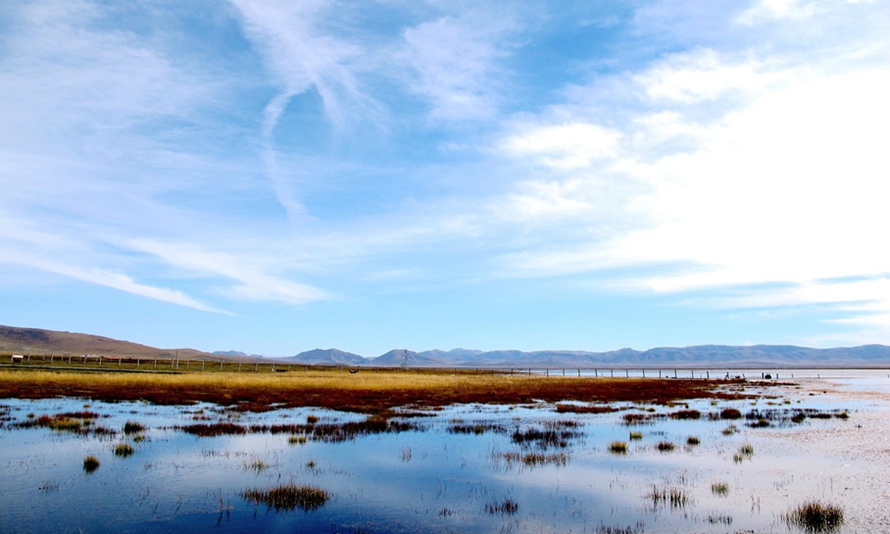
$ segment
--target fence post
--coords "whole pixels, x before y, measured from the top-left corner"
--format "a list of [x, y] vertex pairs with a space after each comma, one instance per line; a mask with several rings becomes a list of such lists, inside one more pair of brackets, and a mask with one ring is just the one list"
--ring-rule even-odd
[[157, 368], [157, 358], [155, 358], [154, 361], [154, 368]]
[[239, 361], [238, 368], [239, 373], [241, 370], [242, 365]]
[[201, 369], [202, 371], [205, 369], [205, 365], [206, 363], [203, 359], [201, 362]]
[[223, 363], [225, 362], [221, 361], [220, 362], [220, 369], [218, 370], [222, 371], [223, 369]]

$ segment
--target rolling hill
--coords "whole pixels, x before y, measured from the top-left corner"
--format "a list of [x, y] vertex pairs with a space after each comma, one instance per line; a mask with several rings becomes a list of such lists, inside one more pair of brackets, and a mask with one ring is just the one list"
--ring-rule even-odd
[[237, 357], [225, 356], [218, 356], [192, 349], [160, 349], [140, 344], [95, 335], [31, 328], [24, 328], [0, 325], [0, 350], [4, 351], [67, 354], [77, 355], [82, 354], [109, 355], [131, 357], [158, 358], [174, 358], [177, 354], [181, 359], [228, 360], [237, 360]]

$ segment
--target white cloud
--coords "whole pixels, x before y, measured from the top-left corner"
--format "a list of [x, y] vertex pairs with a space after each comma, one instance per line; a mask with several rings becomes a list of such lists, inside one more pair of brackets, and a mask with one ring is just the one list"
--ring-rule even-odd
[[762, 72], [763, 68], [757, 62], [747, 61], [728, 63], [715, 51], [710, 49], [703, 49], [690, 53], [684, 53], [673, 55], [635, 77], [635, 82], [644, 90], [647, 97], [656, 101], [663, 100], [670, 102], [684, 104], [716, 99], [730, 91], [743, 94], [760, 90], [771, 81], [771, 76]]
[[495, 116], [500, 102], [497, 61], [507, 54], [496, 44], [498, 36], [509, 27], [509, 23], [486, 20], [472, 23], [473, 17], [454, 18], [444, 17], [432, 22], [424, 22], [405, 31], [404, 36], [406, 46], [400, 55], [417, 74], [412, 85], [414, 91], [428, 99], [432, 107], [431, 116], [435, 119], [453, 120], [484, 119]]
[[0, 259], [2, 263], [25, 266], [61, 275], [78, 280], [164, 302], [208, 312], [226, 314], [231, 313], [213, 307], [197, 300], [178, 290], [139, 283], [130, 276], [118, 271], [89, 267], [81, 267], [68, 262], [64, 263], [43, 258], [24, 251], [20, 251], [10, 257]]
[[[619, 208], [611, 224], [587, 215], [575, 215], [578, 225], [593, 225], [589, 237], [578, 231], [571, 241], [533, 246], [501, 256], [504, 273], [523, 277], [599, 273], [600, 286], [632, 291], [679, 294], [735, 287], [748, 296], [719, 301], [745, 308], [746, 297], [765, 306], [829, 305], [845, 324], [886, 325], [890, 301], [884, 294], [885, 281], [825, 282], [840, 278], [881, 276], [890, 271], [890, 251], [879, 245], [882, 229], [890, 226], [890, 214], [882, 204], [890, 196], [888, 143], [890, 75], [885, 67], [886, 41], [868, 39], [836, 49], [830, 35], [830, 49], [814, 51], [812, 56], [770, 54], [765, 60], [755, 49], [729, 55], [705, 48], [666, 57], [639, 73], [621, 73], [585, 89], [573, 88], [574, 102], [550, 108], [533, 127], [528, 119], [500, 145], [504, 153], [513, 157], [535, 155], [553, 170], [548, 187], [524, 186], [524, 202], [513, 207], [534, 214], [540, 206], [565, 207], [569, 217], [598, 190], [611, 189], [610, 195], [597, 197]], [[575, 134], [552, 121], [566, 115], [584, 117], [591, 134]], [[794, 290], [760, 293], [756, 288], [774, 284], [789, 284]], [[621, 275], [618, 266], [647, 274]], [[590, 152], [581, 140], [599, 138]], [[606, 131], [596, 124], [621, 124]], [[540, 178], [529, 178], [527, 184], [539, 184]], [[610, 113], [610, 98], [617, 108]]]
[[274, 135], [279, 120], [292, 99], [296, 96], [310, 90], [315, 90], [320, 95], [328, 118], [340, 128], [352, 117], [380, 115], [378, 106], [360, 90], [355, 72], [363, 57], [363, 49], [342, 39], [318, 29], [336, 8], [329, 2], [318, 0], [294, 3], [279, 0], [261, 3], [244, 0], [231, 0], [243, 17], [247, 35], [263, 55], [280, 89], [280, 93], [270, 100], [264, 109], [262, 131], [263, 159], [268, 177], [280, 203], [294, 220], [302, 220], [308, 215], [305, 207], [293, 188], [292, 170], [280, 166]]
[[756, 23], [758, 20], [787, 18], [794, 19], [806, 19], [814, 15], [819, 2], [814, 2], [802, 0], [761, 0], [740, 15], [738, 20], [743, 23], [750, 24]]
[[589, 166], [596, 161], [617, 156], [618, 144], [621, 137], [620, 133], [595, 124], [576, 122], [572, 123], [531, 128], [526, 132], [510, 136], [504, 143], [504, 149], [520, 157], [529, 156], [537, 157], [545, 165], [558, 168], [571, 169]]
[[285, 262], [264, 256], [259, 252], [244, 251], [240, 254], [224, 252], [209, 252], [191, 243], [164, 243], [150, 240], [140, 239], [131, 241], [128, 245], [134, 250], [155, 256], [170, 266], [200, 277], [225, 278], [236, 283], [232, 287], [224, 289], [223, 293], [240, 299], [256, 301], [276, 301], [294, 304], [302, 304], [312, 301], [330, 299], [326, 292], [312, 286], [295, 282], [269, 273], [268, 269], [281, 268]]

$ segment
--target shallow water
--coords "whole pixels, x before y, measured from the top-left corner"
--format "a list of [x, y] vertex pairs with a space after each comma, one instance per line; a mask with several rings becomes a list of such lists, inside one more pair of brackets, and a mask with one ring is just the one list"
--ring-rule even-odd
[[[255, 433], [198, 438], [176, 427], [225, 421], [243, 425], [305, 424], [309, 415], [320, 417], [319, 425], [364, 420], [364, 416], [312, 409], [289, 409], [260, 414], [235, 414], [212, 406], [162, 407], [139, 403], [98, 403], [74, 399], [29, 401], [6, 400], [0, 446], [6, 465], [0, 472], [0, 532], [185, 532], [215, 530], [221, 532], [595, 532], [800, 532], [782, 519], [789, 508], [810, 498], [842, 505], [847, 519], [837, 532], [887, 532], [889, 483], [883, 469], [890, 454], [885, 371], [802, 379], [800, 388], [767, 389], [758, 401], [690, 402], [688, 407], [706, 414], [699, 420], [682, 420], [659, 416], [640, 426], [625, 426], [625, 413], [666, 414], [686, 407], [616, 405], [621, 411], [604, 414], [557, 413], [551, 404], [498, 407], [483, 405], [456, 406], [403, 420], [418, 425], [416, 430], [362, 435], [338, 443], [309, 439], [303, 444], [290, 442], [288, 433]], [[271, 487], [292, 482], [325, 489], [331, 498], [317, 509], [276, 510], [241, 497], [245, 490]], [[92, 424], [118, 431], [116, 436], [84, 435], [63, 431], [15, 426], [47, 415], [86, 410], [103, 415]], [[746, 413], [756, 409], [773, 418], [768, 428], [749, 428], [755, 420], [711, 421], [705, 415], [730, 406]], [[845, 411], [850, 418], [807, 418], [798, 425], [786, 417], [805, 409], [832, 414]], [[518, 443], [514, 435], [530, 437], [550, 430], [561, 435], [549, 446], [534, 440]], [[146, 425], [142, 441], [120, 431], [128, 420]], [[130, 442], [136, 453], [124, 459], [113, 455], [114, 444]], [[102, 465], [88, 475], [81, 466], [86, 455], [95, 455]], [[607, 449], [612, 441], [627, 442], [627, 454], [613, 454]], [[679, 495], [674, 504], [651, 497], [662, 491]], [[656, 445], [663, 441], [675, 444], [672, 452], [658, 452]], [[726, 483], [726, 494], [713, 492], [712, 484]], [[535, 464], [531, 453], [556, 463]], [[629, 432], [642, 432], [642, 440], [629, 441]], [[731, 436], [722, 432], [732, 423], [739, 431]], [[688, 436], [699, 437], [699, 446], [686, 445]], [[738, 453], [745, 444], [754, 448], [750, 456]]]

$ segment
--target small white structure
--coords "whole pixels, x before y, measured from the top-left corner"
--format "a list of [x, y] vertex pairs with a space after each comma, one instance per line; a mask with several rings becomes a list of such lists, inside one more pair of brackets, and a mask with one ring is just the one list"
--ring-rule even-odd
[[16, 363], [21, 364], [24, 360], [24, 356], [19, 354], [13, 354], [12, 357], [12, 363], [13, 365], [18, 364]]

